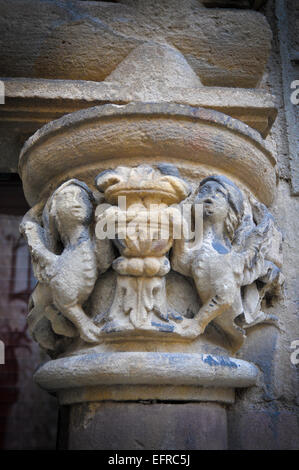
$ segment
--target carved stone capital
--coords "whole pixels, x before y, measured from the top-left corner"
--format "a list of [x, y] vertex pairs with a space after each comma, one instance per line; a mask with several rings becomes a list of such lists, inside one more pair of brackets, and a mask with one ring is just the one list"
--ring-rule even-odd
[[54, 359], [39, 369], [35, 378], [41, 386], [56, 392], [63, 404], [81, 401], [154, 399], [173, 400], [209, 400], [233, 402], [233, 388], [254, 385], [258, 373], [255, 366], [231, 357], [243, 344], [248, 328], [261, 322], [276, 322], [264, 309], [265, 302], [279, 294], [283, 279], [281, 272], [281, 235], [267, 207], [275, 195], [275, 160], [258, 133], [241, 122], [216, 111], [173, 104], [133, 103], [124, 106], [107, 105], [73, 113], [44, 126], [29, 139], [22, 150], [20, 168], [26, 197], [33, 207], [24, 217], [21, 228], [30, 248], [37, 284], [30, 300], [28, 322], [33, 336]]

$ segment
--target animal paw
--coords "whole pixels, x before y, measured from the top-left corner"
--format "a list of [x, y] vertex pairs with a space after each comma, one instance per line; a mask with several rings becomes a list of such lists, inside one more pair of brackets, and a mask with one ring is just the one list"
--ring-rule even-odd
[[54, 308], [51, 306], [47, 306], [45, 310], [45, 314], [46, 316], [50, 321], [54, 332], [59, 335], [68, 337], [72, 338], [78, 335], [78, 333], [74, 325], [59, 312]]
[[79, 330], [80, 334], [80, 337], [85, 341], [89, 343], [95, 343], [99, 342], [99, 338], [101, 334], [101, 329], [95, 325], [92, 321], [89, 321], [83, 325]]

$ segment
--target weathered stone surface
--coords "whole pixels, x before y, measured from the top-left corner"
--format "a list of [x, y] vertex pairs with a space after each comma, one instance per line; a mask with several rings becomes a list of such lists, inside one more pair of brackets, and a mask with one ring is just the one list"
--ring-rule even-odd
[[20, 151], [22, 147], [22, 143], [20, 138], [18, 134], [12, 130], [10, 131], [6, 129], [1, 129], [0, 134], [0, 145], [1, 149], [0, 158], [0, 172], [5, 173], [17, 173], [18, 163]]
[[206, 6], [210, 8], [234, 8], [259, 9], [268, 1], [266, 0], [202, 0], [202, 3]]
[[126, 81], [121, 85], [107, 81], [101, 83], [86, 81], [9, 78], [4, 78], [5, 90], [5, 104], [0, 106], [0, 126], [5, 128], [12, 127], [12, 131], [18, 134], [20, 127], [23, 132], [33, 133], [44, 124], [65, 114], [89, 107], [109, 103], [122, 104], [141, 101], [148, 102], [171, 102], [205, 108], [214, 109], [239, 120], [260, 132], [263, 137], [267, 136], [275, 119], [277, 112], [274, 103], [274, 97], [262, 90], [253, 90], [236, 88], [212, 87], [205, 87], [189, 88], [184, 80], [179, 86], [165, 86], [164, 80], [149, 86], [147, 82], [141, 81], [139, 89], [136, 83], [128, 85]]
[[[186, 199], [190, 192], [190, 187], [180, 176], [174, 165], [160, 164], [156, 170], [147, 165], [141, 165], [135, 168], [119, 167], [113, 170], [100, 173], [96, 178], [96, 184], [99, 190], [103, 192], [106, 203], [97, 207], [97, 216], [96, 235], [106, 237], [109, 230], [111, 238], [118, 249], [120, 256], [113, 261], [112, 266], [117, 274], [117, 280], [114, 298], [103, 327], [107, 333], [119, 331], [122, 335], [127, 330], [137, 329], [148, 331], [174, 332], [184, 337], [184, 327], [180, 328], [176, 323], [176, 317], [183, 324], [183, 318], [168, 308], [166, 296], [166, 276], [171, 269], [167, 254], [173, 245], [174, 229], [180, 230], [182, 224], [181, 211], [175, 205]], [[121, 207], [120, 198], [125, 198], [127, 207]], [[127, 314], [129, 321], [124, 320]]]
[[[272, 318], [260, 311], [261, 303], [266, 293], [271, 291], [277, 294], [283, 281], [283, 277], [278, 266], [282, 265], [282, 236], [273, 224], [273, 219], [266, 207], [250, 199], [251, 214], [247, 213], [245, 200], [239, 188], [226, 177], [213, 175], [201, 181], [195, 200], [195, 204], [203, 204], [203, 214], [202, 238], [196, 248], [187, 240], [183, 238], [175, 240], [171, 260], [172, 268], [184, 275], [191, 276], [195, 283], [202, 304], [198, 314], [198, 326], [200, 333], [204, 332], [208, 324], [212, 321], [225, 331], [230, 338], [233, 348], [237, 349], [243, 344], [244, 336], [244, 328]], [[244, 315], [244, 323], [236, 323], [239, 315]], [[260, 278], [264, 287], [259, 290], [256, 283]]]
[[[71, 81], [11, 82], [15, 88], [8, 98], [7, 105], [0, 107], [2, 127], [12, 129], [9, 135], [2, 134], [3, 149], [12, 159], [25, 134], [31, 133], [42, 124], [69, 111], [110, 102], [120, 105], [133, 101], [169, 101], [219, 110], [250, 125], [265, 137], [275, 116], [273, 102], [268, 106], [268, 98], [256, 105], [254, 99], [263, 95], [255, 90], [210, 88], [214, 81], [216, 85], [257, 86], [266, 61], [269, 32], [261, 15], [250, 12], [208, 10], [202, 7], [200, 2], [186, 1], [182, 9], [179, 0], [157, 2], [128, 0], [117, 5], [104, 2], [52, 2], [45, 0], [37, 13], [32, 15], [35, 26], [22, 31], [26, 42], [17, 45], [19, 62], [12, 63], [13, 50], [7, 47], [8, 69], [18, 76], [27, 70], [30, 76], [48, 76], [56, 78], [56, 68], [59, 77], [93, 77], [102, 83], [78, 81], [72, 98]], [[49, 134], [40, 133], [38, 139], [32, 143], [26, 179], [28, 192], [32, 174], [37, 176], [31, 201], [44, 203], [59, 186], [74, 176], [80, 176], [94, 190], [94, 177], [99, 171], [115, 168], [120, 164], [132, 167], [144, 162], [144, 150], [148, 162], [155, 167], [162, 162], [175, 163], [192, 187], [192, 198], [196, 193], [198, 184], [203, 178], [215, 173], [229, 177], [247, 197], [254, 196], [269, 205], [273, 200], [276, 192], [273, 160], [264, 148], [261, 140], [226, 116], [218, 121], [216, 115], [205, 115], [199, 126], [209, 123], [200, 140], [190, 131], [190, 138], [181, 113], [176, 116], [180, 124], [163, 133], [161, 110], [154, 134], [145, 125], [138, 130], [141, 144], [126, 138], [110, 153], [113, 132], [121, 123], [121, 119], [109, 129], [101, 123], [90, 132], [91, 115], [79, 122], [65, 119], [62, 133], [56, 125]], [[289, 74], [283, 75], [285, 89], [283, 106], [281, 91], [280, 58], [285, 69], [287, 40], [280, 38], [282, 48], [281, 59], [277, 52], [278, 40], [274, 44], [275, 50], [263, 79], [261, 88], [278, 93], [279, 119], [267, 140], [274, 142], [274, 153], [279, 157], [281, 182], [273, 211], [285, 233], [286, 275], [286, 299], [272, 305], [273, 299], [263, 295], [265, 286], [255, 282], [245, 287], [248, 291], [243, 303], [245, 313], [257, 324], [248, 332], [249, 340], [239, 353], [239, 357], [253, 361], [259, 368], [258, 386], [237, 394], [237, 403], [230, 413], [231, 433], [230, 448], [297, 448], [298, 428], [294, 417], [298, 409], [298, 371], [291, 361], [291, 340], [298, 340], [297, 290], [297, 204], [289, 196], [287, 135], [296, 120], [284, 122], [284, 107], [289, 99]], [[162, 386], [156, 385], [94, 385], [57, 392], [62, 403], [104, 400], [165, 399], [212, 400], [228, 403], [233, 401], [232, 389], [222, 389], [220, 380], [218, 389], [193, 385]], [[212, 321], [195, 342], [166, 341], [166, 332], [156, 341], [111, 341], [89, 350], [93, 358], [99, 353], [111, 356], [116, 350], [121, 354], [129, 350], [140, 355], [147, 352], [170, 354], [172, 360], [185, 353], [196, 356], [201, 350], [213, 358], [216, 353], [223, 360], [229, 342]], [[172, 272], [166, 275], [166, 294], [177, 310], [189, 318], [201, 309], [202, 285], [212, 283], [195, 277], [197, 292], [192, 279]], [[110, 269], [95, 282], [90, 302], [76, 302], [90, 321], [94, 311], [99, 321], [103, 312], [109, 312], [117, 278], [116, 270]], [[77, 337], [69, 351], [70, 355], [87, 353], [84, 339]], [[3, 15], [6, 39], [16, 34], [8, 12]], [[124, 267], [144, 272], [145, 261], [130, 259]], [[100, 163], [94, 150], [98, 144], [97, 136], [100, 131], [107, 144], [102, 146]], [[267, 321], [279, 317], [277, 326], [259, 325], [261, 307]], [[281, 29], [272, 12], [274, 3], [270, 0], [267, 14], [274, 26], [273, 31]], [[277, 253], [279, 243], [257, 255], [258, 260], [268, 261], [269, 251]], [[218, 273], [223, 267], [220, 263], [212, 269], [215, 290], [220, 285]], [[149, 134], [161, 140], [153, 158]], [[133, 114], [125, 116], [132, 134], [137, 130]], [[192, 111], [190, 122], [198, 124], [201, 111]], [[68, 140], [68, 131], [77, 125], [78, 133]], [[40, 20], [48, 15], [51, 6], [51, 26]], [[296, 170], [293, 157], [291, 171], [295, 188]], [[157, 56], [169, 60], [169, 66], [163, 68]], [[255, 430], [256, 437], [245, 433], [244, 426]], [[297, 61], [296, 51], [288, 54], [293, 64]], [[168, 134], [173, 140], [173, 147], [167, 147]], [[66, 154], [71, 163], [66, 170], [64, 166]], [[188, 78], [188, 89], [182, 82], [185, 73]], [[278, 6], [292, 4], [282, 0], [276, 2]], [[30, 48], [32, 59], [22, 52]], [[129, 75], [126, 90], [123, 75]], [[48, 165], [42, 169], [41, 163], [44, 157]], [[40, 88], [34, 94], [31, 87], [36, 85]], [[37, 228], [42, 234], [45, 227], [41, 224]], [[56, 256], [63, 256], [61, 245]], [[8, 164], [2, 167], [11, 169], [15, 166]], [[71, 248], [65, 239], [62, 244]], [[119, 364], [116, 360], [112, 365], [117, 368]], [[201, 260], [194, 257], [198, 266]], [[255, 228], [260, 226], [256, 218]], [[64, 237], [62, 229], [58, 235]]]
[[145, 404], [109, 403], [93, 403], [86, 405], [75, 405], [71, 407], [67, 435], [67, 449], [141, 450], [160, 450], [171, 449], [190, 450], [194, 449], [203, 450], [223, 450], [227, 448], [227, 433], [226, 410], [219, 404]]
[[86, 386], [111, 385], [140, 385], [144, 384], [153, 385], [192, 385], [223, 388], [246, 387], [255, 384], [259, 372], [254, 365], [228, 356], [214, 356], [207, 354], [188, 354], [182, 353], [174, 354], [154, 352], [129, 352], [99, 353], [86, 351], [86, 354], [70, 356], [50, 361], [42, 366], [35, 374], [35, 379], [42, 387], [52, 391], [79, 388]]
[[249, 410], [245, 409], [238, 413], [228, 413], [229, 433], [229, 448], [233, 450], [299, 450], [299, 428], [298, 419], [295, 409], [291, 410], [281, 409], [274, 404], [267, 406], [263, 409], [253, 407]]
[[[23, 219], [20, 229], [27, 241], [32, 258], [35, 276], [39, 282], [31, 297], [28, 320], [31, 333], [44, 349], [52, 351], [60, 348], [64, 338], [73, 338], [79, 336], [87, 342], [97, 342], [100, 331], [84, 312], [82, 306], [86, 302], [94, 287], [98, 272], [104, 272], [111, 264], [113, 256], [109, 240], [94, 241], [94, 236], [89, 229], [93, 219], [93, 211], [94, 197], [89, 188], [83, 183], [74, 179], [65, 183], [56, 190], [48, 201], [44, 209], [39, 205], [27, 212]], [[96, 251], [94, 247], [96, 243], [101, 243], [101, 253]], [[58, 242], [62, 243], [63, 249], [58, 256]]]
[[[175, 49], [165, 45], [151, 43], [143, 44], [134, 49], [105, 80], [121, 87], [125, 86], [135, 91], [154, 96], [157, 94], [161, 95], [162, 88], [177, 87], [196, 89], [203, 86], [200, 79], [192, 69], [182, 54]], [[153, 57], [158, 57], [153, 64]]]
[[156, 165], [163, 161], [175, 163], [184, 178], [199, 181], [198, 168], [203, 176], [213, 173], [224, 172], [235, 178], [267, 205], [271, 203], [274, 197], [276, 180], [275, 161], [270, 151], [265, 146], [259, 134], [241, 122], [214, 111], [174, 104], [161, 104], [133, 103], [125, 106], [108, 105], [92, 108], [68, 115], [43, 127], [28, 140], [22, 151], [20, 158], [20, 172], [23, 181], [25, 196], [31, 204], [49, 196], [55, 187], [70, 177], [76, 176], [92, 187], [97, 173], [106, 169], [114, 168], [120, 164], [135, 165], [146, 163]]
[[277, 326], [259, 325], [249, 330], [247, 340], [239, 352], [238, 357], [251, 361], [262, 371], [257, 386], [246, 392], [242, 391], [236, 398], [236, 403], [229, 411], [229, 420], [232, 438], [230, 442], [232, 448], [234, 439], [237, 447], [246, 449], [250, 447], [255, 449], [280, 449], [299, 448], [298, 414], [299, 396], [299, 366], [291, 362], [291, 343], [299, 338], [298, 319], [298, 281], [297, 268], [298, 264], [297, 239], [297, 232], [299, 200], [291, 196], [289, 183], [281, 181], [279, 185], [278, 194], [275, 206], [271, 209], [283, 230], [284, 238], [283, 247], [284, 259], [283, 270], [285, 277], [285, 287], [284, 294], [277, 304], [267, 306], [268, 312], [277, 316], [279, 320]]
[[[29, 317], [31, 330], [39, 343], [54, 354], [75, 354], [76, 365], [60, 359], [43, 367], [35, 376], [41, 385], [56, 392], [66, 389], [120, 385], [148, 385], [210, 386], [226, 387], [247, 386], [255, 383], [257, 375], [247, 363], [237, 365], [224, 357], [202, 360], [218, 370], [201, 368], [199, 353], [208, 353], [212, 348], [233, 352], [240, 348], [244, 337], [244, 323], [248, 326], [268, 319], [268, 315], [260, 312], [261, 301], [268, 291], [276, 291], [281, 283], [281, 237], [267, 209], [250, 194], [250, 190], [269, 197], [265, 189], [270, 181], [256, 169], [256, 159], [270, 167], [275, 163], [259, 136], [242, 123], [217, 112], [171, 104], [163, 105], [137, 103], [125, 106], [108, 105], [74, 113], [50, 124], [37, 132], [23, 147], [20, 164], [25, 191], [36, 204], [25, 217], [21, 229], [28, 241], [39, 283], [32, 297]], [[199, 311], [184, 311], [171, 309], [167, 296], [166, 277], [171, 268], [183, 276], [193, 278], [200, 303]], [[201, 181], [199, 190], [194, 190], [199, 181], [194, 174], [188, 186], [174, 164], [185, 152], [198, 163], [209, 166], [210, 175]], [[190, 233], [182, 213], [192, 188], [193, 211], [198, 205], [203, 207], [203, 236], [190, 245]], [[110, 292], [112, 299], [104, 310], [95, 300], [88, 302], [98, 283], [109, 284], [109, 277], [102, 279], [98, 276], [111, 266], [116, 273], [116, 280]], [[234, 182], [223, 175], [211, 176], [212, 169], [227, 170], [230, 162], [223, 166], [224, 160], [234, 159], [234, 171], [243, 183], [244, 194]], [[254, 178], [261, 177], [262, 187], [244, 186], [244, 165]], [[88, 182], [93, 177], [100, 194], [75, 178], [62, 182], [76, 173], [75, 167]], [[164, 357], [168, 344], [184, 340], [182, 359], [171, 351]], [[92, 365], [93, 356], [86, 356], [86, 342], [95, 343], [96, 370]], [[172, 371], [167, 366], [181, 361], [186, 375], [180, 376], [179, 369]], [[148, 232], [148, 227], [153, 221], [151, 204], [155, 204], [155, 232]], [[188, 369], [188, 359], [196, 363], [195, 371], [198, 382], [193, 383], [193, 369]], [[212, 321], [223, 342], [210, 333], [208, 327]], [[106, 227], [103, 239], [98, 244], [99, 226]], [[96, 261], [108, 253], [112, 256], [103, 265]], [[123, 234], [138, 217], [138, 228]], [[164, 233], [163, 214], [168, 216], [168, 232]], [[116, 166], [120, 154], [129, 165]], [[153, 166], [135, 164], [147, 157]], [[98, 393], [98, 399], [112, 394], [108, 389]], [[74, 370], [80, 371], [81, 380], [73, 382]], [[51, 186], [41, 193], [42, 179]], [[130, 358], [133, 353], [133, 369], [127, 370]], [[159, 371], [159, 355], [166, 358]], [[194, 348], [190, 357], [186, 356], [190, 344]], [[173, 235], [177, 227], [181, 230], [178, 239]], [[125, 207], [121, 206], [120, 197], [126, 198]], [[189, 225], [199, 229], [194, 219]], [[99, 155], [107, 166], [101, 167]], [[105, 359], [116, 365], [106, 366]], [[147, 351], [152, 351], [154, 356], [146, 356]], [[172, 247], [172, 257], [166, 256]], [[105, 355], [108, 343], [111, 351]], [[127, 389], [119, 398], [129, 394]], [[111, 377], [106, 377], [107, 366]], [[118, 251], [113, 253], [112, 243]]]
[[[84, 342], [99, 343], [109, 337], [119, 341], [127, 334], [137, 341], [139, 336], [153, 338], [167, 336], [171, 342], [182, 338], [192, 340], [203, 334], [212, 321], [228, 336], [232, 352], [239, 349], [244, 339], [245, 329], [260, 322], [272, 321], [272, 316], [260, 311], [264, 296], [277, 295], [283, 280], [280, 268], [282, 263], [281, 246], [281, 235], [266, 207], [251, 198], [247, 200], [237, 186], [225, 176], [209, 176], [202, 181], [193, 203], [194, 219], [188, 220], [184, 202], [191, 190], [180, 176], [175, 166], [163, 163], [156, 170], [145, 164], [136, 168], [120, 167], [100, 173], [96, 178], [96, 184], [105, 201], [91, 192], [86, 184], [74, 179], [62, 184], [44, 205], [40, 202], [24, 216], [21, 229], [28, 243], [38, 284], [32, 295], [28, 320], [30, 331], [43, 348], [57, 353], [69, 346], [63, 337], [73, 339], [79, 336]], [[166, 276], [171, 268], [185, 276], [193, 278], [202, 307], [191, 313], [173, 309], [167, 298]], [[110, 307], [102, 312], [98, 303], [91, 301], [90, 318], [82, 308], [92, 294], [98, 279], [111, 265], [116, 274], [116, 287]], [[191, 225], [195, 226], [195, 237], [191, 237]], [[95, 199], [101, 200], [94, 212]], [[113, 243], [120, 256], [113, 253]], [[172, 247], [170, 262], [167, 255]], [[181, 207], [172, 205], [182, 202]], [[264, 286], [258, 288], [258, 281]], [[238, 321], [240, 314], [244, 319]]]
[[[278, 21], [278, 32], [281, 62], [282, 62], [282, 89], [284, 100], [284, 104], [287, 133], [286, 134], [289, 156], [290, 173], [292, 184], [292, 192], [295, 196], [299, 196], [299, 147], [298, 128], [299, 124], [298, 99], [298, 81], [298, 53], [295, 49], [299, 30], [298, 23], [298, 13], [296, 10], [296, 6], [283, 0], [278, 0], [275, 5], [275, 11]], [[291, 46], [295, 46], [294, 50]], [[297, 62], [297, 69], [295, 66]]]
[[[194, 354], [162, 353], [163, 343], [169, 341], [175, 342], [182, 338], [192, 340], [203, 334], [211, 321], [230, 339], [228, 349], [237, 350], [242, 343], [244, 332], [234, 321], [242, 313], [247, 327], [261, 322], [270, 321], [272, 317], [260, 311], [263, 296], [277, 290], [281, 283], [281, 238], [266, 207], [250, 199], [246, 202], [239, 188], [225, 176], [213, 176], [203, 179], [194, 202], [204, 206], [203, 236], [191, 249], [189, 233], [174, 241], [171, 235], [164, 239], [144, 237], [144, 222], [131, 234], [121, 235], [113, 217], [132, 223], [132, 209], [139, 214], [146, 212], [151, 201], [155, 202], [160, 211], [171, 211], [172, 222], [183, 224], [178, 207], [167, 207], [172, 202], [179, 202], [189, 194], [188, 186], [179, 176], [175, 166], [163, 163], [157, 171], [145, 165], [134, 168], [121, 167], [101, 173], [95, 180], [107, 203], [101, 202], [96, 211], [98, 223], [103, 220], [107, 230], [111, 216], [115, 232], [109, 234], [109, 239], [98, 240], [90, 230], [94, 196], [85, 184], [77, 180], [70, 180], [57, 189], [47, 203], [42, 215], [43, 228], [38, 220], [41, 204], [36, 205], [24, 218], [21, 228], [27, 238], [39, 284], [33, 294], [30, 308], [29, 323], [32, 333], [43, 348], [58, 353], [78, 355], [49, 362], [36, 373], [36, 380], [41, 386], [56, 392], [71, 390], [70, 395], [63, 394], [63, 403], [94, 396], [100, 399], [140, 398], [138, 390], [123, 390], [116, 396], [108, 386], [119, 385], [184, 386], [169, 393], [168, 399], [182, 393], [181, 399], [204, 399], [201, 390], [198, 397], [182, 387], [195, 386], [242, 387], [254, 384], [258, 373], [250, 364], [219, 356]], [[201, 303], [200, 309], [191, 316], [170, 310], [167, 301], [165, 276], [171, 268], [165, 255], [173, 244], [171, 267], [185, 276], [193, 277]], [[112, 303], [107, 311], [100, 311], [98, 304], [92, 302], [91, 318], [83, 311], [82, 306], [92, 294], [98, 275], [96, 262], [102, 273], [111, 265], [117, 273], [117, 283]], [[110, 340], [123, 345], [124, 351], [106, 354], [102, 344]], [[165, 397], [165, 391], [154, 388], [147, 391], [147, 398]], [[126, 210], [119, 208], [116, 201], [120, 195], [128, 198]], [[98, 347], [90, 353], [80, 341], [99, 343]], [[112, 239], [122, 256], [113, 260]], [[60, 255], [55, 254], [58, 237], [63, 248]], [[140, 341], [139, 349], [131, 353], [132, 343]], [[247, 287], [256, 293], [248, 299]], [[99, 387], [98, 391], [87, 392], [86, 388]], [[79, 344], [71, 340], [80, 335]], [[84, 392], [76, 393], [77, 388], [84, 388]], [[257, 286], [256, 281], [262, 282], [263, 288]], [[70, 343], [65, 343], [64, 337], [70, 338]]]
[[[270, 51], [271, 32], [264, 17], [260, 13], [252, 11], [216, 10], [205, 9], [199, 2], [156, 1], [122, 2], [127, 4], [100, 2], [83, 2], [75, 0], [71, 3], [63, 0], [59, 2], [30, 0], [1, 0], [0, 6], [1, 30], [1, 60], [3, 76], [53, 78], [102, 81], [123, 61], [132, 50], [145, 43], [167, 44], [182, 54], [198, 76], [204, 85], [221, 86], [256, 87], [260, 80]], [[153, 68], [159, 59], [159, 55], [152, 55]], [[178, 20], [177, 11], [181, 12]]]
[[136, 402], [138, 396], [138, 401], [160, 401], [165, 403], [174, 401], [183, 403], [186, 402], [215, 402], [225, 404], [233, 404], [235, 400], [235, 392], [233, 388], [198, 386], [194, 386], [184, 385], [180, 386], [156, 385], [111, 385], [87, 386], [68, 389], [57, 391], [56, 395], [61, 405], [71, 405], [76, 403], [95, 402], [109, 401], [114, 402]]

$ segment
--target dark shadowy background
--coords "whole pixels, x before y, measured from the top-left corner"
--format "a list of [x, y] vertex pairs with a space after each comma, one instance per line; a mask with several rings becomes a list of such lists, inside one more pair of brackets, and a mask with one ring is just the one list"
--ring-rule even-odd
[[0, 449], [55, 449], [57, 420], [57, 400], [41, 389], [33, 382], [32, 377], [34, 371], [46, 358], [37, 345], [30, 337], [27, 330], [26, 319], [28, 299], [35, 283], [30, 261], [28, 249], [24, 240], [19, 233], [19, 225], [22, 217], [28, 209], [23, 193], [21, 179], [15, 174], [0, 174], [0, 339], [5, 343], [5, 364], [0, 366]]

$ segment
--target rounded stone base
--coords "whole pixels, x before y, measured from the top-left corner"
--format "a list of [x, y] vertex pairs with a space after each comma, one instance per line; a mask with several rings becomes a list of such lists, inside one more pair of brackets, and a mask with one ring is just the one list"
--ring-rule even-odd
[[220, 356], [208, 354], [167, 353], [149, 352], [127, 352], [97, 353], [93, 352], [54, 360], [48, 362], [39, 368], [35, 375], [35, 381], [42, 387], [49, 391], [56, 393], [62, 404], [107, 400], [120, 401], [156, 400], [167, 401], [217, 401], [230, 404], [233, 400], [233, 389], [237, 387], [247, 387], [255, 384], [257, 379], [258, 371], [256, 367], [248, 362], [227, 356]]

